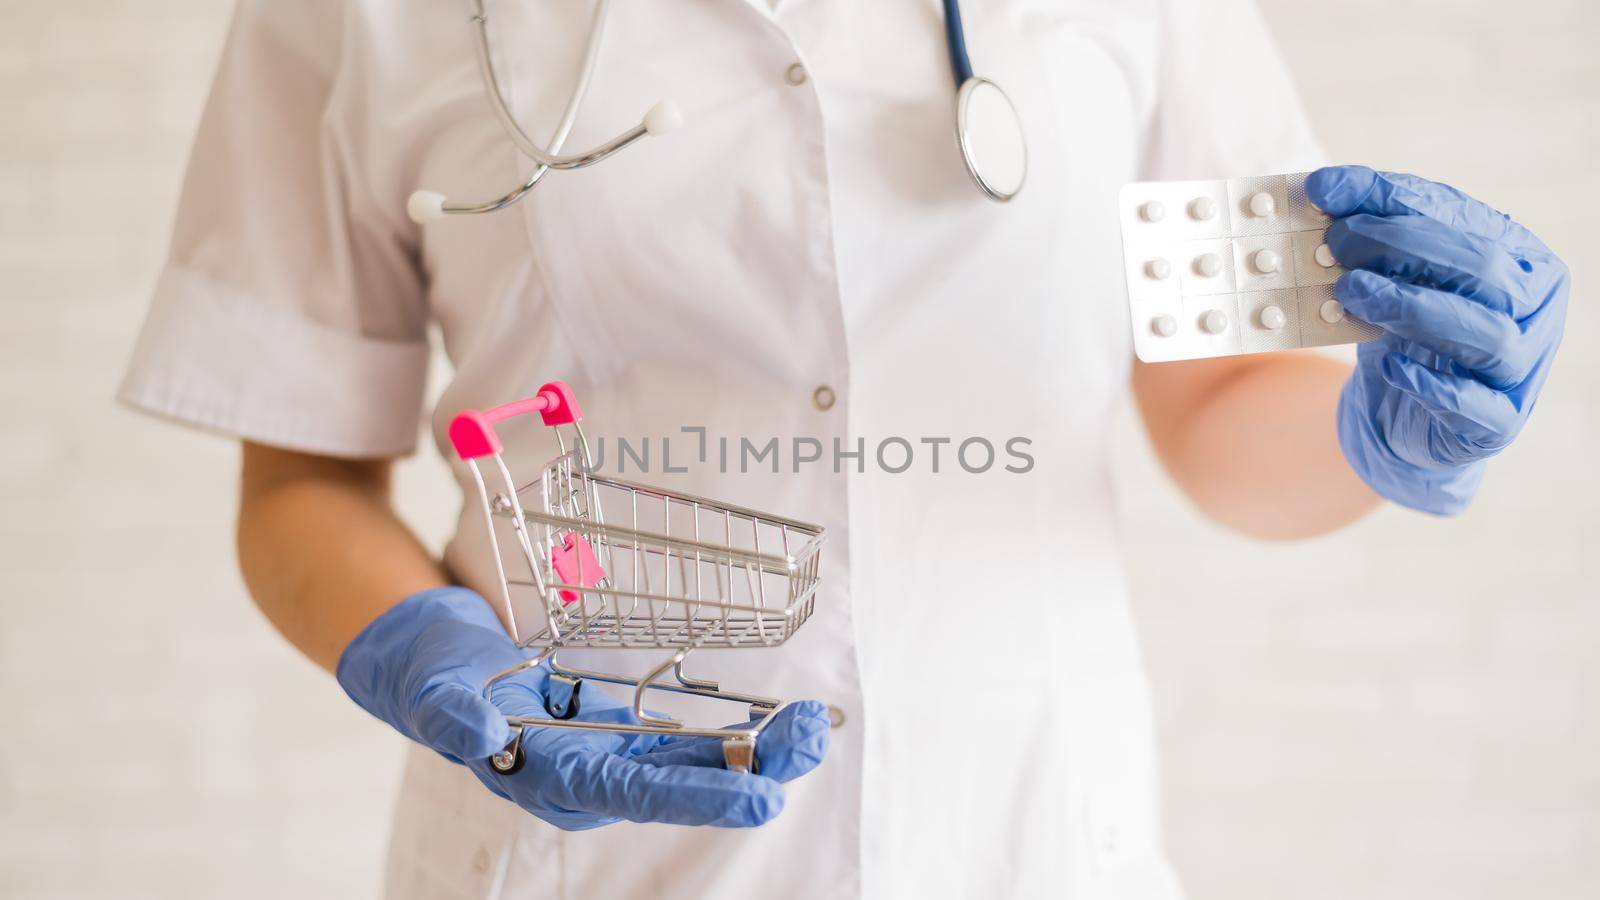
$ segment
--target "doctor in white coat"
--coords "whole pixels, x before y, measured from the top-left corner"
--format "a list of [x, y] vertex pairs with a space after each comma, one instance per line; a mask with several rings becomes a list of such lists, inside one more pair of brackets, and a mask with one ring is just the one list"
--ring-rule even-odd
[[[1249, 0], [981, 0], [965, 10], [972, 55], [1012, 97], [1028, 141], [1028, 182], [1007, 205], [977, 193], [951, 140], [952, 92], [938, 6], [931, 0], [634, 0], [616, 5], [601, 62], [569, 147], [589, 146], [623, 129], [663, 95], [682, 105], [686, 125], [584, 170], [553, 172], [517, 207], [418, 227], [407, 216], [407, 197], [420, 185], [461, 197], [497, 196], [532, 168], [507, 139], [480, 86], [466, 4], [452, 0], [242, 0], [197, 137], [169, 260], [120, 395], [127, 404], [242, 441], [241, 564], [254, 598], [277, 627], [366, 707], [415, 740], [395, 819], [386, 889], [392, 898], [1054, 897], [1169, 898], [1180, 894], [1161, 852], [1148, 700], [1115, 541], [1105, 442], [1108, 417], [1130, 381], [1163, 462], [1206, 513], [1250, 534], [1285, 537], [1326, 532], [1396, 494], [1358, 462], [1362, 371], [1319, 356], [1280, 355], [1132, 366], [1114, 193], [1128, 180], [1286, 172], [1317, 167], [1321, 156], [1276, 50]], [[415, 449], [433, 328], [452, 369], [429, 423], [437, 446], [453, 413], [522, 398], [550, 379], [569, 381], [601, 437], [673, 442], [674, 464], [636, 477], [827, 526], [824, 586], [808, 626], [780, 650], [706, 652], [697, 673], [755, 693], [820, 701], [796, 732], [796, 780], [691, 772], [646, 803], [607, 780], [616, 764], [555, 745], [510, 788], [459, 760], [484, 741], [478, 696], [433, 689], [478, 650], [494, 658], [493, 565], [472, 503], [442, 561], [430, 558], [388, 506], [390, 461]], [[565, 106], [588, 34], [590, 5], [561, 0], [493, 0], [488, 31], [511, 112], [531, 134], [549, 134]], [[721, 465], [685, 427], [714, 441], [815, 439], [822, 459]], [[513, 467], [532, 472], [552, 451], [533, 425], [504, 429]], [[707, 792], [760, 784], [758, 801], [706, 814]], [[652, 757], [636, 746], [616, 755], [635, 776]], [[1351, 213], [1398, 183], [1349, 195]], [[755, 828], [694, 827], [626, 819], [691, 820]]]

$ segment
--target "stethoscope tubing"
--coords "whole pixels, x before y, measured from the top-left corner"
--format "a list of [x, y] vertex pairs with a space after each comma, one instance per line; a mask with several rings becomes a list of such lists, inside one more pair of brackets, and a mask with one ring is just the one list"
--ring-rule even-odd
[[942, 0], [943, 5], [946, 40], [950, 65], [957, 90], [973, 77], [973, 71], [966, 44], [958, 0]]
[[508, 108], [493, 67], [484, 0], [473, 0], [472, 23], [481, 79], [490, 102], [506, 133], [521, 151], [538, 164], [521, 185], [499, 198], [482, 202], [446, 201], [442, 210], [449, 214], [470, 214], [491, 212], [513, 205], [534, 188], [552, 168], [577, 168], [597, 162], [645, 135], [646, 130], [640, 125], [585, 153], [562, 157], [560, 151], [575, 124], [576, 117], [589, 88], [601, 49], [610, 0], [597, 0], [591, 19], [591, 30], [572, 93], [547, 146], [541, 148], [526, 134]]
[[646, 132], [642, 124], [582, 153], [561, 156], [559, 151], [575, 122], [577, 110], [587, 93], [601, 48], [610, 0], [598, 0], [591, 18], [590, 36], [571, 97], [553, 138], [547, 147], [539, 145], [524, 132], [507, 105], [493, 66], [483, 0], [474, 0], [474, 28], [481, 77], [501, 124], [522, 152], [539, 165], [557, 169], [580, 168], [602, 160], [644, 136]]

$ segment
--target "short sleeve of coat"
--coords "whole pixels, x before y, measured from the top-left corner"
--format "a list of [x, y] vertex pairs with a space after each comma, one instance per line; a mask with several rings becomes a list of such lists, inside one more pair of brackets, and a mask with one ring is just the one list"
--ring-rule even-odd
[[1141, 180], [1180, 180], [1219, 178], [1303, 171], [1324, 165], [1325, 157], [1306, 116], [1285, 62], [1253, 0], [1158, 0], [1163, 5], [1155, 108], [1141, 166]]
[[241, 0], [195, 140], [165, 268], [118, 397], [141, 410], [248, 440], [308, 452], [357, 458], [408, 453], [416, 443], [427, 365], [427, 314], [413, 231], [400, 203], [376, 199], [363, 183], [362, 162], [352, 148], [368, 145], [359, 116], [336, 113], [361, 104], [334, 102], [349, 86], [352, 13], [339, 0]]

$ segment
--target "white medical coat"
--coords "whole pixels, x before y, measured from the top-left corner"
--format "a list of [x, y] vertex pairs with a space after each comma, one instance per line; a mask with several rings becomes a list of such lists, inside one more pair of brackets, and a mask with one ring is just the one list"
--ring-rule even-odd
[[[654, 441], [653, 470], [636, 477], [823, 524], [830, 530], [815, 617], [783, 648], [699, 653], [692, 671], [743, 691], [827, 701], [842, 720], [825, 765], [792, 785], [784, 814], [756, 831], [627, 824], [565, 834], [489, 794], [465, 771], [420, 748], [411, 753], [387, 870], [391, 897], [1140, 897], [1177, 896], [1160, 848], [1149, 710], [1116, 550], [1104, 435], [1131, 363], [1113, 196], [1126, 180], [1280, 172], [1316, 164], [1319, 155], [1275, 48], [1248, 0], [968, 0], [964, 15], [975, 68], [1007, 89], [1021, 115], [1031, 164], [1023, 193], [1005, 206], [985, 199], [967, 178], [953, 138], [953, 95], [936, 0], [867, 3], [856, 0], [638, 0], [616, 4], [594, 85], [568, 147], [585, 147], [625, 128], [662, 96], [681, 104], [687, 124], [584, 171], [554, 172], [517, 208], [420, 228], [406, 219], [406, 196], [419, 185], [471, 200], [498, 196], [531, 169], [501, 132], [478, 83], [465, 0], [244, 0], [198, 134], [168, 265], [120, 396], [144, 410], [259, 442], [335, 456], [390, 456], [414, 448], [434, 324], [454, 371], [429, 421], [436, 445], [455, 411], [522, 398], [547, 379], [568, 380], [588, 413], [591, 435]], [[490, 32], [509, 103], [530, 134], [548, 135], [566, 102], [586, 38], [590, 5], [558, 0], [491, 0]], [[494, 580], [469, 483], [447, 562], [460, 579], [492, 597]], [[511, 465], [530, 478], [552, 449], [536, 422], [503, 427]], [[780, 439], [781, 464], [718, 465], [717, 438]], [[998, 458], [982, 473], [966, 472], [955, 452], [968, 437], [990, 441]], [[792, 438], [818, 439], [824, 459], [792, 471]], [[1006, 472], [1013, 437], [1034, 461], [1027, 473]], [[851, 452], [861, 438], [867, 457], [833, 464], [832, 441]], [[688, 426], [705, 428], [711, 452], [699, 463]], [[621, 667], [638, 672], [657, 655], [633, 653]], [[664, 472], [661, 438], [671, 437], [674, 468]], [[568, 660], [601, 668], [616, 661], [591, 655]]]

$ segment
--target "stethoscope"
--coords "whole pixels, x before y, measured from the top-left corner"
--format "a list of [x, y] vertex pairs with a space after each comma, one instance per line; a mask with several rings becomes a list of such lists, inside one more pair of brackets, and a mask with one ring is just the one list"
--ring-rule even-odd
[[[635, 126], [585, 152], [565, 155], [561, 152], [588, 89], [599, 55], [611, 0], [596, 0], [587, 44], [573, 91], [547, 146], [541, 147], [518, 125], [505, 100], [492, 61], [484, 0], [472, 0], [474, 42], [483, 87], [505, 132], [521, 152], [538, 165], [521, 185], [495, 199], [482, 202], [454, 201], [435, 191], [416, 190], [408, 200], [408, 215], [420, 224], [450, 216], [484, 213], [510, 207], [528, 194], [551, 169], [578, 169], [601, 161], [648, 135], [662, 135], [682, 125], [682, 113], [671, 99], [658, 101]], [[1019, 116], [1005, 93], [994, 82], [973, 75], [957, 0], [942, 0], [948, 55], [957, 90], [955, 135], [967, 171], [983, 194], [998, 202], [1008, 202], [1021, 190], [1027, 168], [1026, 147]]]

